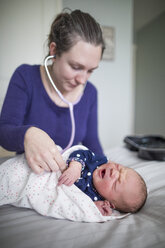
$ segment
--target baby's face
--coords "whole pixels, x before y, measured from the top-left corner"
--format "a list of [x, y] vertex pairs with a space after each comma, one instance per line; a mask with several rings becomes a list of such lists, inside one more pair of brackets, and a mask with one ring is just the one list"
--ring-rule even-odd
[[121, 205], [123, 199], [131, 198], [132, 199], [134, 195], [133, 192], [136, 188], [137, 176], [136, 172], [132, 169], [113, 162], [109, 162], [106, 164], [102, 165], [94, 171], [93, 176], [93, 183], [96, 189], [101, 196], [105, 199], [111, 202], [115, 206], [120, 207], [120, 203]]

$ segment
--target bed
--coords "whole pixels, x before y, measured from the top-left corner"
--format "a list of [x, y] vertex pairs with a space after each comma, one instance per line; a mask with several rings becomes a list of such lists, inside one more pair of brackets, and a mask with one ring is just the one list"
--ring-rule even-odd
[[[164, 248], [165, 246], [165, 165], [165, 161], [152, 161], [144, 160], [138, 157], [136, 152], [132, 152], [124, 146], [110, 149], [105, 152], [108, 158], [114, 161], [125, 165], [135, 169], [142, 175], [146, 182], [149, 193], [147, 202], [141, 211], [136, 214], [130, 215], [122, 219], [111, 220], [106, 222], [96, 223], [85, 223], [66, 220], [61, 220], [43, 216], [33, 210], [24, 208], [18, 208], [10, 205], [0, 206], [0, 248], [11, 247], [13, 248], [36, 247], [44, 248], [49, 247], [61, 248], [65, 247], [70, 248], [72, 247], [107, 248], [111, 247], [116, 248], [140, 248], [138, 247], [145, 248]], [[5, 158], [1, 158], [0, 163], [4, 162]]]

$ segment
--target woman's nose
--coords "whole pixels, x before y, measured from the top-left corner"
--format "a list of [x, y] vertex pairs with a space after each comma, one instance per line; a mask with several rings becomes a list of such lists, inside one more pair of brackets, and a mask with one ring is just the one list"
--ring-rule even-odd
[[76, 77], [76, 82], [79, 84], [83, 84], [83, 86], [86, 82], [88, 78], [87, 75], [87, 73], [83, 71], [84, 72], [79, 72]]

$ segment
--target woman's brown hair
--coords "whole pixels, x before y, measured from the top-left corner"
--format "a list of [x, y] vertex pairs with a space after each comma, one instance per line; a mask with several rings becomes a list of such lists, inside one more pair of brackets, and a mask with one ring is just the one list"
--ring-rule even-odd
[[100, 25], [96, 21], [90, 14], [83, 12], [80, 10], [75, 10], [70, 13], [64, 12], [63, 12], [57, 15], [51, 26], [50, 35], [49, 33], [48, 40], [48, 47], [50, 46], [51, 42], [55, 42], [56, 46], [56, 53], [59, 57], [64, 52], [66, 52], [70, 50], [70, 48], [74, 46], [79, 40], [84, 40], [82, 41], [88, 42], [97, 46], [100, 45], [102, 46], [102, 55], [105, 48], [105, 46]]

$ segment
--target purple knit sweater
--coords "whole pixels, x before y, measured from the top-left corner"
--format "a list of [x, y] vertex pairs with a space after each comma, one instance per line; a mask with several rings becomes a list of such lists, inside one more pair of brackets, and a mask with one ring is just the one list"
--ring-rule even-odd
[[[11, 79], [2, 109], [0, 120], [0, 145], [6, 149], [12, 151], [16, 151], [18, 154], [24, 152], [24, 134], [29, 127], [34, 126], [44, 130], [54, 141], [57, 144], [64, 148], [66, 147], [69, 141], [71, 133], [71, 125], [69, 109], [65, 107], [59, 107], [51, 100], [46, 91], [41, 80], [40, 71], [40, 65], [27, 65], [25, 64], [18, 67], [14, 73]], [[88, 82], [81, 100], [74, 106], [74, 112], [76, 128], [76, 132], [73, 144], [74, 145], [81, 143], [97, 154], [103, 154], [103, 152], [98, 138], [97, 115], [97, 92], [95, 87], [89, 82]]]

